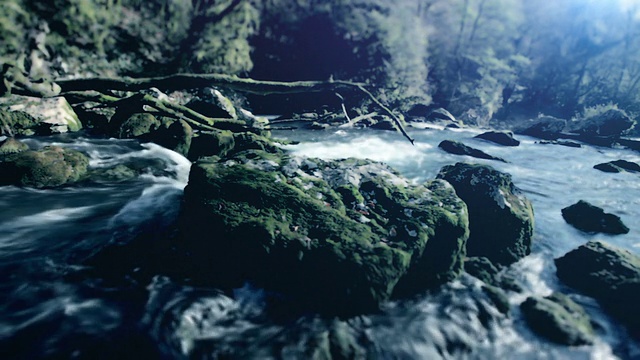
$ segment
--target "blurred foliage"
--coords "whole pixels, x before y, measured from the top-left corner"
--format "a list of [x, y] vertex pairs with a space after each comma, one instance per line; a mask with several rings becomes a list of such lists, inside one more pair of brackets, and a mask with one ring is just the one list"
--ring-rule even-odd
[[322, 80], [335, 79], [367, 82], [383, 102], [399, 110], [406, 110], [417, 104], [429, 107], [444, 107], [467, 123], [486, 125], [492, 120], [508, 121], [543, 113], [567, 119], [589, 107], [611, 103], [633, 115], [640, 114], [640, 5], [637, 1], [617, 0], [359, 0], [0, 0], [0, 63], [14, 63], [33, 78], [80, 76], [147, 76], [186, 72], [225, 73], [267, 80]]

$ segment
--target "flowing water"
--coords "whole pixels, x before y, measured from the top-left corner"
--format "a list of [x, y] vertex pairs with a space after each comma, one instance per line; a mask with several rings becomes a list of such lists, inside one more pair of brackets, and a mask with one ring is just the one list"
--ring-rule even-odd
[[[640, 344], [630, 339], [623, 328], [604, 314], [595, 302], [563, 286], [556, 277], [553, 259], [592, 239], [601, 239], [640, 254], [640, 175], [631, 173], [609, 174], [592, 169], [594, 164], [619, 159], [640, 162], [638, 153], [627, 150], [586, 147], [576, 148], [537, 144], [534, 139], [523, 137], [520, 147], [503, 147], [473, 138], [478, 132], [467, 130], [426, 130], [412, 130], [415, 147], [396, 133], [367, 130], [275, 132], [278, 137], [301, 141], [286, 148], [299, 155], [326, 158], [360, 157], [387, 162], [416, 183], [434, 178], [441, 167], [461, 160], [488, 164], [513, 175], [513, 180], [533, 203], [536, 221], [532, 254], [505, 270], [505, 275], [514, 279], [524, 291], [508, 293], [512, 308], [509, 317], [500, 313], [482, 291], [480, 281], [466, 275], [439, 290], [410, 299], [388, 302], [379, 313], [338, 320], [307, 314], [282, 315], [286, 310], [273, 311], [272, 295], [248, 285], [228, 293], [179, 281], [159, 273], [148, 277], [116, 273], [110, 277], [92, 275], [80, 261], [107, 244], [124, 243], [141, 234], [161, 238], [177, 215], [190, 164], [184, 158], [159, 146], [123, 140], [97, 140], [68, 136], [26, 140], [32, 148], [53, 144], [79, 149], [91, 155], [91, 167], [106, 167], [123, 162], [137, 162], [144, 171], [137, 178], [119, 183], [90, 183], [58, 189], [40, 190], [0, 187], [0, 286], [3, 296], [0, 302], [0, 356], [4, 359], [65, 358], [110, 359], [119, 358], [304, 359], [323, 349], [334, 333], [360, 345], [352, 353], [376, 359], [484, 359], [507, 358], [544, 359], [577, 359], [640, 358]], [[534, 335], [525, 324], [517, 306], [530, 295], [547, 295], [560, 289], [586, 308], [598, 327], [595, 345], [575, 347], [557, 346]], [[559, 210], [582, 199], [620, 216], [631, 229], [628, 234], [615, 236], [583, 234], [565, 223]], [[458, 140], [505, 159], [508, 163], [474, 159], [447, 154], [436, 147], [442, 139]]]

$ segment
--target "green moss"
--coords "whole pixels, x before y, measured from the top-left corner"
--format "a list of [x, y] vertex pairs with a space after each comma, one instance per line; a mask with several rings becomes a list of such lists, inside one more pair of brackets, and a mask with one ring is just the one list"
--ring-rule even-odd
[[9, 111], [0, 109], [0, 133], [4, 135], [30, 135], [34, 132], [31, 129], [36, 127], [39, 122], [35, 118], [23, 111]]
[[50, 146], [38, 151], [30, 150], [11, 155], [5, 158], [4, 162], [0, 163], [0, 171], [3, 175], [2, 180], [2, 184], [7, 185], [9, 184], [39, 188], [54, 187], [70, 183], [76, 182], [84, 178], [86, 174], [89, 161], [85, 155], [77, 151], [70, 149], [65, 149], [54, 146]]
[[[260, 150], [245, 150], [226, 158], [211, 157], [202, 159], [193, 166], [185, 193], [185, 210], [181, 219], [183, 245], [194, 255], [196, 263], [204, 264], [211, 281], [218, 283], [238, 283], [250, 279], [266, 287], [302, 297], [301, 301], [326, 310], [351, 313], [371, 310], [390, 297], [399, 281], [404, 281], [403, 294], [420, 291], [456, 277], [459, 273], [467, 234], [465, 204], [456, 197], [452, 188], [439, 181], [415, 188], [393, 184], [388, 180], [398, 175], [382, 164], [350, 159], [331, 162], [315, 159], [303, 159]], [[357, 173], [365, 177], [365, 181], [346, 184], [344, 178], [355, 177]], [[344, 203], [345, 196], [350, 196], [359, 202]]]

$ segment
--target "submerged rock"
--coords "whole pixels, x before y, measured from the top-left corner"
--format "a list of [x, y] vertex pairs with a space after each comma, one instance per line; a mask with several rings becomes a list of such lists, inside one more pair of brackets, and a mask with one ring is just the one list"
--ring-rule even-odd
[[600, 232], [610, 234], [625, 234], [629, 232], [629, 228], [625, 225], [617, 215], [606, 213], [602, 209], [582, 200], [568, 207], [562, 209], [562, 215], [567, 223], [582, 231], [592, 233]]
[[534, 217], [533, 208], [530, 202], [512, 182], [510, 175], [498, 171], [487, 165], [459, 163], [443, 167], [436, 178], [445, 180], [452, 184], [458, 195], [466, 203], [469, 210], [470, 236], [467, 245], [467, 252], [469, 256], [476, 256], [485, 257], [495, 264], [508, 265], [529, 254], [531, 250], [531, 240], [533, 235]]
[[508, 146], [519, 146], [520, 142], [513, 137], [513, 133], [510, 131], [489, 131], [476, 136], [475, 137], [496, 143], [501, 145]]
[[594, 170], [595, 169], [605, 172], [613, 173], [617, 173], [625, 171], [634, 172], [640, 172], [640, 165], [636, 163], [628, 161], [622, 160], [616, 160], [610, 162], [598, 164], [594, 166]]
[[448, 183], [438, 179], [424, 185], [412, 185], [385, 164], [369, 161], [352, 159], [329, 161], [271, 154], [261, 150], [248, 150], [222, 160], [216, 157], [202, 159], [193, 165], [185, 195], [177, 246], [189, 252], [192, 262], [202, 270], [192, 276], [223, 286], [233, 286], [250, 281], [271, 290], [279, 291], [305, 305], [321, 311], [346, 314], [361, 313], [375, 309], [393, 294], [400, 295], [415, 293], [453, 279], [460, 274], [468, 230], [467, 208]]
[[30, 150], [7, 156], [0, 164], [0, 185], [13, 185], [39, 188], [54, 187], [79, 181], [85, 176], [89, 160], [85, 155], [75, 150], [63, 148], [56, 146], [49, 146], [37, 151]]
[[478, 149], [473, 148], [466, 145], [460, 142], [448, 140], [443, 140], [439, 145], [440, 148], [447, 152], [451, 154], [458, 155], [465, 155], [477, 158], [484, 159], [495, 160], [503, 162], [506, 162], [506, 160], [488, 154]]
[[574, 142], [570, 141], [556, 140], [552, 140], [548, 141], [541, 141], [537, 142], [538, 144], [549, 145], [549, 144], [558, 145], [575, 148], [581, 148], [582, 146], [581, 144]]
[[594, 333], [589, 316], [582, 307], [565, 295], [559, 293], [555, 293], [551, 295], [543, 298], [539, 297], [529, 297], [521, 306], [524, 317], [531, 329], [540, 335], [554, 342], [568, 346], [588, 345], [593, 343]]
[[633, 337], [640, 339], [640, 279], [640, 257], [627, 251], [601, 241], [591, 241], [555, 260], [558, 278], [566, 284], [594, 298], [600, 303], [605, 310], [615, 317], [629, 329]]

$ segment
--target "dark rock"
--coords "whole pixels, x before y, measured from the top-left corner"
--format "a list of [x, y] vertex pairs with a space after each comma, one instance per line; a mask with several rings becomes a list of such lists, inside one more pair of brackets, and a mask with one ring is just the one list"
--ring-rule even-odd
[[550, 141], [539, 141], [538, 144], [548, 145], [549, 144], [558, 145], [575, 148], [581, 148], [582, 146], [581, 144], [574, 142], [570, 141], [556, 140], [552, 140]]
[[562, 209], [562, 215], [566, 222], [578, 229], [585, 232], [594, 233], [598, 232], [612, 234], [625, 234], [629, 232], [629, 228], [623, 224], [620, 218], [614, 214], [606, 213], [602, 209], [582, 200], [575, 204]]
[[508, 146], [517, 146], [521, 143], [513, 137], [513, 133], [510, 131], [489, 131], [476, 136], [478, 138], [490, 141], [501, 145]]
[[594, 169], [600, 170], [604, 172], [614, 173], [618, 173], [623, 171], [636, 172], [640, 172], [640, 165], [636, 163], [628, 161], [622, 160], [616, 160], [610, 162], [598, 164], [594, 166]]
[[55, 146], [49, 146], [37, 151], [29, 150], [25, 151], [5, 157], [4, 161], [0, 163], [0, 172], [2, 176], [0, 179], [0, 185], [13, 185], [39, 188], [52, 187], [58, 186], [79, 181], [85, 176], [89, 160], [85, 155], [75, 150], [62, 148]]
[[19, 141], [14, 138], [8, 138], [0, 142], [0, 156], [6, 155], [13, 154], [29, 150], [29, 146], [24, 143]]
[[451, 154], [458, 155], [465, 155], [477, 158], [484, 159], [495, 160], [503, 162], [506, 162], [506, 160], [490, 155], [482, 151], [468, 146], [460, 142], [448, 140], [443, 140], [439, 145], [440, 148], [447, 152]]
[[222, 286], [236, 286], [248, 281], [294, 298], [300, 303], [323, 312], [349, 314], [371, 311], [392, 295], [415, 293], [453, 279], [461, 273], [465, 242], [468, 235], [466, 207], [447, 182], [436, 180], [425, 185], [412, 185], [384, 164], [354, 159], [327, 161], [274, 154], [259, 150], [248, 150], [223, 159], [205, 158], [193, 164], [188, 185], [185, 189], [183, 212], [180, 218], [180, 235], [175, 245], [191, 254], [191, 261], [201, 270], [191, 276]]
[[625, 250], [614, 247], [601, 241], [591, 241], [555, 260], [558, 278], [569, 286], [594, 298], [602, 305], [603, 309], [615, 317], [629, 329], [633, 337], [640, 340], [640, 286], [640, 257]]
[[326, 130], [332, 127], [330, 126], [332, 125], [325, 123], [320, 123], [316, 121], [314, 121], [306, 127], [311, 130]]
[[141, 139], [152, 142], [181, 154], [186, 157], [189, 152], [193, 136], [193, 131], [190, 125], [186, 122], [182, 120], [177, 121], [165, 121], [154, 131], [141, 137]]
[[551, 140], [555, 140], [559, 138], [567, 125], [567, 121], [566, 120], [553, 117], [549, 116], [544, 116], [535, 120], [535, 124], [523, 130], [518, 132], [518, 133], [542, 139]]
[[510, 175], [498, 171], [489, 166], [460, 163], [443, 167], [436, 178], [445, 180], [452, 184], [469, 209], [470, 237], [467, 243], [467, 250], [468, 256], [475, 256], [486, 257], [493, 263], [499, 265], [508, 265], [522, 258], [530, 253], [534, 221], [533, 207], [530, 202], [512, 182]]
[[554, 342], [565, 345], [574, 346], [593, 344], [594, 333], [589, 316], [581, 306], [577, 304], [568, 297], [559, 293], [555, 293], [547, 297], [542, 298], [538, 297], [529, 297], [521, 306], [524, 317], [531, 329], [540, 335]]
[[502, 289], [490, 285], [486, 285], [481, 287], [483, 291], [492, 302], [497, 309], [503, 314], [508, 315], [510, 311], [510, 304], [506, 295]]
[[187, 158], [192, 161], [211, 156], [228, 157], [243, 150], [262, 150], [271, 153], [281, 153], [283, 151], [267, 138], [256, 134], [247, 132], [243, 133], [236, 133], [226, 130], [219, 131], [205, 131], [200, 133], [193, 137], [189, 152]]
[[115, 136], [119, 138], [137, 138], [146, 135], [155, 130], [161, 125], [161, 121], [159, 120], [153, 115], [149, 113], [135, 113], [120, 123], [116, 120], [119, 114], [116, 114], [112, 120], [111, 125], [114, 128]]
[[572, 131], [584, 136], [600, 136], [609, 137], [613, 136], [617, 137], [625, 134], [633, 128], [635, 124], [635, 120], [631, 119], [625, 112], [617, 109], [612, 109], [604, 112], [604, 113], [592, 116], [582, 120], [572, 123]]
[[464, 270], [469, 274], [490, 285], [496, 285], [497, 281], [498, 272], [499, 270], [492, 264], [490, 260], [485, 257], [470, 257], [465, 259], [464, 266]]
[[238, 115], [233, 102], [222, 94], [219, 90], [211, 88], [206, 88], [201, 91], [199, 98], [192, 100], [185, 106], [205, 116], [212, 118], [228, 118], [237, 119]]

